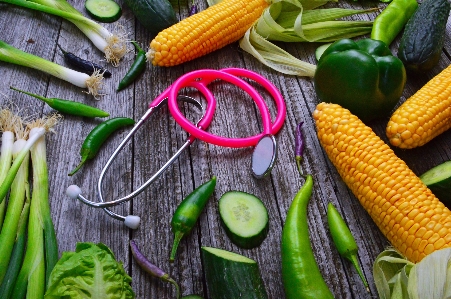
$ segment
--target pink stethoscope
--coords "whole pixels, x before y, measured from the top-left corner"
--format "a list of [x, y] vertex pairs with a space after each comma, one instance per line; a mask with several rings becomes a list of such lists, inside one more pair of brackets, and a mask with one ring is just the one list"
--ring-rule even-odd
[[[270, 172], [277, 156], [277, 145], [274, 135], [282, 128], [286, 114], [286, 106], [283, 98], [278, 89], [269, 80], [254, 72], [239, 68], [227, 68], [219, 70], [205, 69], [189, 72], [178, 79], [149, 105], [149, 109], [145, 113], [115, 150], [105, 165], [100, 175], [97, 186], [99, 202], [90, 201], [81, 195], [81, 189], [75, 185], [69, 186], [66, 193], [69, 197], [78, 199], [87, 205], [98, 208], [103, 208], [108, 215], [116, 219], [124, 221], [125, 225], [133, 229], [139, 227], [140, 217], [133, 215], [123, 216], [113, 212], [107, 208], [129, 201], [143, 191], [147, 186], [153, 182], [174, 162], [183, 151], [197, 139], [204, 141], [208, 143], [225, 147], [238, 148], [254, 146], [254, 151], [252, 157], [252, 172], [258, 178], [265, 176]], [[172, 116], [179, 125], [190, 134], [186, 141], [170, 159], [147, 181], [133, 192], [121, 198], [110, 201], [104, 201], [102, 194], [102, 182], [105, 174], [118, 154], [135, 133], [152, 114], [166, 103]], [[230, 138], [214, 135], [205, 131], [212, 121], [215, 111], [217, 102], [211, 91], [207, 88], [208, 84], [219, 79], [230, 83], [239, 87], [252, 97], [258, 108], [262, 119], [263, 132], [250, 137], [240, 138]], [[182, 101], [194, 104], [199, 108], [203, 107], [196, 99], [183, 95], [179, 95], [180, 90], [187, 87], [196, 88], [205, 98], [207, 103], [207, 108], [201, 119], [195, 124], [191, 123], [181, 112], [178, 103]], [[263, 86], [273, 98], [277, 107], [277, 118], [272, 122], [269, 110], [262, 96], [248, 83], [239, 77], [252, 80]]]

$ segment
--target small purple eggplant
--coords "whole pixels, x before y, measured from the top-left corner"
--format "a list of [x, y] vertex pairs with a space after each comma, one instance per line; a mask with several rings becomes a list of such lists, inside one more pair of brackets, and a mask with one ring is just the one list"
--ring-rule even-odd
[[138, 265], [145, 271], [151, 275], [156, 277], [162, 280], [170, 283], [174, 285], [176, 289], [177, 297], [175, 298], [180, 299], [180, 290], [179, 286], [175, 280], [174, 280], [166, 273], [161, 269], [150, 262], [142, 253], [139, 249], [135, 241], [130, 239], [130, 247], [134, 258]]

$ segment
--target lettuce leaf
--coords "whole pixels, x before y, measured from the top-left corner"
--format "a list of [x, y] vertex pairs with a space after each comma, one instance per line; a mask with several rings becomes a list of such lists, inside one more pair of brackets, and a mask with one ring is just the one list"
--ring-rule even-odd
[[111, 250], [105, 245], [101, 243], [96, 244], [88, 242], [77, 243], [75, 252], [64, 252], [50, 275], [48, 289], [45, 295], [45, 299], [63, 298], [80, 299], [134, 299], [135, 295], [130, 285], [132, 279], [125, 271], [121, 262], [116, 261], [115, 257]]

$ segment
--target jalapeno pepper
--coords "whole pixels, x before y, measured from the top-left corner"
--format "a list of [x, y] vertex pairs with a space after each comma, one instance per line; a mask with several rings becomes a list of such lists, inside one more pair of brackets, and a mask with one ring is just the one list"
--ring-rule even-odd
[[307, 211], [307, 207], [312, 193], [313, 185], [313, 179], [309, 173], [303, 186], [295, 196], [288, 211], [285, 223], [282, 232], [281, 254], [282, 260], [282, 279], [287, 299], [297, 299], [301, 298], [306, 299], [310, 298], [313, 299], [334, 299], [333, 295], [329, 289], [322, 276], [315, 259], [310, 243], [308, 230]]
[[14, 88], [10, 87], [12, 89], [19, 92], [29, 95], [38, 99], [44, 102], [49, 106], [54, 109], [62, 113], [67, 114], [78, 116], [88, 117], [92, 118], [97, 117], [105, 117], [109, 116], [109, 113], [97, 108], [87, 105], [73, 101], [66, 100], [55, 98], [47, 98], [31, 93]]
[[417, 0], [393, 0], [375, 19], [373, 25], [371, 33], [371, 38], [377, 40], [383, 41], [388, 47], [395, 38], [401, 31], [415, 11], [418, 7]]
[[141, 48], [139, 46], [136, 42], [132, 42], [138, 52], [137, 54], [134, 62], [127, 73], [122, 80], [121, 80], [117, 89], [117, 91], [119, 91], [123, 89], [129, 85], [145, 70], [146, 66], [146, 52]]
[[368, 283], [367, 282], [359, 265], [357, 257], [358, 247], [356, 242], [351, 232], [347, 226], [344, 220], [336, 209], [331, 202], [328, 205], [327, 215], [328, 223], [331, 235], [335, 245], [339, 253], [344, 257], [350, 261], [357, 271], [367, 291], [369, 291]]
[[210, 180], [197, 188], [184, 199], [177, 208], [172, 218], [171, 223], [172, 230], [175, 235], [174, 241], [170, 256], [169, 261], [173, 262], [175, 257], [179, 242], [185, 234], [189, 233], [196, 223], [208, 200], [214, 191], [216, 184], [216, 176], [213, 176]]
[[135, 121], [132, 119], [124, 117], [116, 117], [105, 121], [96, 126], [88, 135], [85, 139], [81, 148], [80, 153], [81, 157], [81, 161], [79, 165], [68, 175], [71, 176], [77, 172], [84, 164], [88, 160], [94, 158], [103, 144], [108, 138], [109, 136], [117, 130], [123, 127], [135, 124]]

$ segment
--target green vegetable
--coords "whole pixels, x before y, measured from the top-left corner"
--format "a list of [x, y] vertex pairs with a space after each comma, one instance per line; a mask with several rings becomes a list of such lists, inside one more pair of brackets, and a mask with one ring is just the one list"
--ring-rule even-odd
[[20, 217], [18, 225], [17, 232], [12, 252], [6, 272], [2, 282], [0, 285], [0, 298], [4, 299], [8, 299], [10, 298], [22, 265], [23, 259], [25, 253], [26, 243], [26, 231], [28, 222], [30, 206], [30, 199], [29, 188], [27, 188], [27, 198], [23, 207]]
[[323, 278], [316, 262], [310, 243], [308, 228], [307, 213], [307, 207], [312, 193], [313, 185], [313, 179], [311, 175], [307, 175], [306, 180], [303, 186], [296, 195], [290, 206], [282, 232], [281, 252], [282, 262], [282, 279], [287, 299], [296, 299], [303, 298], [320, 299], [334, 298]]
[[12, 89], [19, 92], [29, 95], [38, 99], [44, 102], [52, 108], [62, 113], [67, 114], [92, 118], [97, 117], [105, 117], [109, 116], [109, 113], [97, 108], [87, 105], [73, 101], [66, 100], [55, 98], [47, 98], [31, 93], [14, 88], [10, 87]]
[[442, 50], [444, 43], [446, 27], [451, 5], [447, 0], [425, 0], [420, 5], [406, 25], [401, 40], [398, 51], [398, 56], [404, 64], [407, 70], [420, 73], [430, 70], [437, 64], [441, 56]]
[[122, 9], [115, 1], [111, 0], [85, 0], [85, 7], [89, 15], [94, 19], [101, 22], [110, 23], [117, 21], [121, 17], [122, 13]]
[[257, 197], [249, 193], [238, 191], [230, 191], [223, 194], [219, 201], [219, 211], [221, 219], [227, 234], [232, 241], [234, 243], [240, 247], [248, 249], [256, 247], [260, 245], [266, 237], [269, 229], [269, 219], [267, 210], [262, 201]]
[[84, 73], [78, 72], [34, 55], [22, 51], [0, 40], [0, 60], [5, 62], [23, 66], [39, 70], [66, 81], [76, 86], [83, 88], [87, 88], [89, 93], [97, 96], [103, 78], [102, 75], [97, 72], [90, 76]]
[[407, 259], [394, 249], [388, 249], [382, 252], [376, 259], [373, 268], [373, 274], [377, 290], [380, 298], [421, 299], [425, 298], [430, 299], [438, 299], [449, 298], [451, 274], [451, 248], [450, 247], [435, 251], [425, 257], [419, 262], [415, 264], [408, 261]]
[[138, 52], [136, 55], [135, 61], [134, 62], [127, 73], [124, 77], [120, 82], [118, 86], [117, 91], [119, 91], [123, 89], [132, 83], [139, 75], [143, 73], [146, 67], [147, 62], [146, 53], [136, 42], [132, 42]]
[[430, 169], [424, 173], [419, 177], [422, 181], [434, 194], [441, 201], [449, 208], [451, 208], [451, 161], [447, 161]]
[[371, 38], [377, 40], [383, 41], [388, 47], [395, 38], [401, 31], [418, 7], [417, 0], [394, 0], [375, 18], [371, 34]]
[[140, 24], [144, 26], [151, 34], [155, 35], [161, 31], [173, 25], [178, 22], [175, 12], [171, 4], [168, 0], [125, 0], [125, 2], [131, 10]]
[[81, 161], [71, 173], [68, 174], [71, 176], [77, 172], [84, 164], [88, 160], [93, 159], [97, 154], [103, 144], [108, 138], [112, 134], [119, 129], [127, 126], [135, 124], [135, 122], [133, 119], [122, 117], [116, 117], [105, 121], [97, 125], [87, 136], [84, 141], [80, 151]]
[[27, 1], [23, 0], [0, 0], [0, 2], [7, 3], [47, 13], [61, 17], [72, 23], [80, 29], [92, 42], [97, 48], [105, 54], [106, 60], [116, 66], [124, 55], [127, 53], [126, 40], [126, 33], [122, 32], [112, 33], [99, 24], [84, 16], [67, 2], [64, 0], [31, 0]]
[[333, 239], [335, 245], [339, 253], [344, 257], [350, 261], [357, 271], [363, 283], [369, 292], [368, 284], [363, 274], [358, 261], [357, 257], [358, 247], [356, 242], [351, 232], [343, 219], [331, 202], [328, 205], [327, 215], [328, 223], [331, 235]]
[[101, 243], [94, 244], [86, 241], [86, 243], [77, 243], [75, 252], [63, 252], [62, 256], [54, 268], [50, 277], [49, 286], [44, 298], [47, 299], [67, 298], [76, 299], [118, 298], [131, 299], [136, 297], [130, 285], [131, 279], [123, 267], [122, 263], [117, 261], [112, 251], [105, 245]]
[[203, 299], [203, 297], [196, 295], [186, 295], [188, 296], [184, 296], [180, 299]]
[[325, 44], [324, 44], [318, 47], [315, 51], [315, 57], [318, 62], [324, 52], [332, 43], [327, 43]]
[[216, 185], [216, 176], [213, 176], [210, 180], [198, 187], [185, 198], [179, 205], [173, 215], [171, 222], [172, 230], [175, 236], [169, 260], [170, 262], [174, 261], [177, 249], [181, 239], [192, 230], [204, 208], [208, 200], [213, 193]]
[[202, 247], [201, 249], [204, 271], [208, 291], [210, 299], [230, 299], [234, 298], [247, 299], [266, 299], [268, 298], [260, 273], [258, 265], [255, 261], [242, 255], [221, 249], [209, 247]]
[[314, 79], [315, 90], [320, 101], [338, 104], [345, 108], [365, 122], [386, 116], [391, 112], [401, 97], [406, 80], [405, 68], [400, 60], [392, 55], [389, 49], [383, 42], [370, 39], [362, 39], [355, 42], [349, 39], [343, 39], [330, 45], [319, 60]]
[[[10, 194], [4, 222], [0, 235], [0, 252], [2, 253], [0, 256], [0, 283], [2, 283], [4, 276], [5, 276], [13, 249], [21, 217], [22, 211], [26, 198], [28, 186], [29, 160], [29, 155], [27, 155], [21, 165], [11, 186]], [[23, 139], [19, 139], [14, 143], [13, 158], [15, 158], [27, 141]]]
[[35, 135], [40, 137], [30, 150], [31, 154], [33, 181], [29, 219], [27, 245], [24, 260], [15, 284], [14, 290], [12, 294], [12, 298], [22, 298], [26, 295], [29, 297], [43, 298], [47, 285], [48, 280], [51, 272], [58, 259], [58, 246], [50, 211], [49, 200], [48, 172], [46, 160], [46, 144], [45, 139], [41, 134], [41, 130], [48, 131], [57, 123], [60, 116], [56, 115], [35, 120], [27, 126], [30, 128], [30, 141]]

